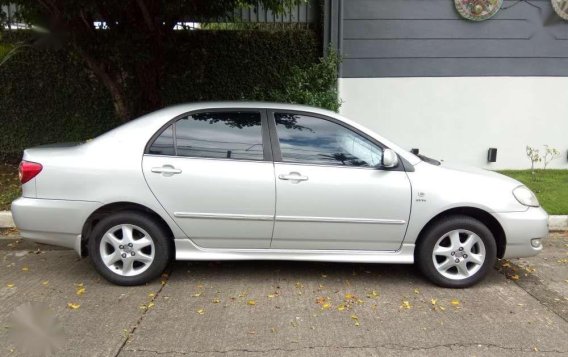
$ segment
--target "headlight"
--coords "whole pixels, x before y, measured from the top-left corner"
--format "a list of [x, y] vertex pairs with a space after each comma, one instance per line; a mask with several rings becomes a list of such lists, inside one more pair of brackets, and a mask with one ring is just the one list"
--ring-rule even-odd
[[533, 192], [525, 186], [519, 186], [513, 190], [513, 194], [514, 196], [517, 200], [519, 202], [523, 205], [533, 207], [539, 207], [539, 203], [537, 198]]

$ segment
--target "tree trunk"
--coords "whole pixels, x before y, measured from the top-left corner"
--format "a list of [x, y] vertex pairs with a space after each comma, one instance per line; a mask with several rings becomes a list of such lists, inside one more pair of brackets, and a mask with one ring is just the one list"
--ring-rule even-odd
[[125, 122], [131, 119], [132, 113], [128, 103], [126, 93], [119, 73], [114, 73], [108, 69], [111, 66], [106, 66], [102, 61], [98, 61], [87, 53], [86, 51], [77, 46], [75, 46], [78, 53], [99, 80], [102, 82], [109, 92], [112, 98], [115, 112], [121, 122]]

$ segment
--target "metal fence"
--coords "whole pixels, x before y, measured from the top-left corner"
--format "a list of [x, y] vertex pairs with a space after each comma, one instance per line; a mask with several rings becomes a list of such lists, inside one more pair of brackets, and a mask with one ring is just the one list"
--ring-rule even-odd
[[[196, 30], [218, 30], [251, 29], [257, 30], [278, 28], [283, 27], [310, 27], [318, 23], [320, 19], [320, 8], [318, 0], [307, 0], [304, 3], [293, 6], [289, 6], [281, 13], [275, 13], [267, 9], [260, 5], [238, 8], [225, 16], [218, 17], [213, 19], [209, 18], [190, 18], [182, 19], [176, 24], [175, 29], [181, 30], [185, 29]], [[0, 10], [0, 16], [3, 20], [5, 30], [16, 30], [28, 27], [19, 21], [17, 16], [18, 10], [17, 6], [12, 4], [7, 6], [2, 6]], [[101, 21], [95, 21], [95, 27], [99, 29], [106, 29], [106, 24]]]

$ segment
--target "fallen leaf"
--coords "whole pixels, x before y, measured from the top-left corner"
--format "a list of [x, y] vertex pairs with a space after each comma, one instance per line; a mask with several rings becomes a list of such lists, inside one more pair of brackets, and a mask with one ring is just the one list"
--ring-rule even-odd
[[205, 313], [204, 309], [199, 309], [195, 312], [197, 312], [197, 314], [203, 315]]
[[155, 297], [155, 293], [151, 292], [149, 294], [148, 292], [148, 297], [153, 298]]
[[431, 304], [434, 305], [438, 304], [437, 303], [437, 299], [432, 298], [431, 300]]
[[68, 308], [75, 310], [79, 308], [80, 306], [80, 304], [76, 303], [72, 303], [70, 302], [67, 304]]
[[516, 281], [520, 279], [518, 278], [520, 278], [518, 274], [516, 274], [507, 276], [509, 279]]
[[405, 300], [403, 302], [402, 300], [401, 308], [408, 309], [410, 309], [412, 306], [409, 301]]
[[348, 300], [353, 300], [357, 298], [353, 295], [354, 294], [349, 293], [346, 293], [345, 295], [345, 299]]
[[76, 295], [79, 296], [83, 295], [85, 293], [86, 289], [83, 287], [79, 287], [76, 291]]
[[198, 292], [196, 293], [195, 293], [191, 296], [196, 297], [200, 297], [202, 294], [202, 292]]
[[419, 289], [414, 289], [414, 293], [417, 294], [421, 293], [420, 292]]
[[353, 319], [355, 323], [355, 326], [360, 326], [360, 325], [359, 321], [358, 316], [354, 315], [351, 315], [351, 319]]
[[367, 297], [371, 299], [377, 298], [379, 295], [379, 293], [377, 291], [373, 290], [367, 294]]
[[155, 303], [153, 302], [149, 302], [147, 306], [148, 310], [149, 309], [155, 306]]
[[506, 261], [502, 263], [502, 267], [511, 267], [511, 264], [507, 261]]
[[29, 271], [29, 268], [27, 267], [22, 267], [21, 270], [25, 272]]
[[451, 305], [455, 306], [459, 306], [461, 303], [459, 299], [452, 299], [450, 303], [451, 303]]
[[12, 283], [8, 283], [6, 286], [11, 289], [12, 288], [16, 287], [14, 286], [16, 285]]
[[254, 300], [248, 300], [247, 303], [248, 305], [252, 306], [256, 305], [256, 301]]
[[222, 301], [220, 299], [216, 298], [212, 300], [212, 303], [219, 303]]
[[327, 298], [325, 297], [319, 297], [317, 298], [316, 299], [316, 303], [318, 304], [322, 304], [326, 302], [327, 300]]
[[44, 282], [43, 280], [42, 285], [46, 286], [50, 283], [49, 282], [48, 280], [45, 281]]
[[331, 306], [331, 304], [329, 303], [324, 303], [322, 306], [322, 310], [329, 309]]
[[337, 308], [338, 311], [344, 311], [346, 309], [346, 305], [342, 303], [343, 304], [340, 304]]

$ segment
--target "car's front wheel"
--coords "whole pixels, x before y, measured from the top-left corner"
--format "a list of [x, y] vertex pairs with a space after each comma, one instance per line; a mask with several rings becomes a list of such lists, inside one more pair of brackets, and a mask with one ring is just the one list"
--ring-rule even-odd
[[96, 269], [104, 278], [118, 285], [138, 285], [146, 283], [158, 277], [164, 270], [171, 259], [172, 251], [169, 245], [170, 241], [166, 232], [152, 217], [140, 212], [121, 212], [105, 217], [96, 225], [89, 240], [89, 254]]
[[492, 232], [481, 222], [471, 217], [465, 216], [452, 216], [441, 219], [426, 230], [417, 245], [415, 257], [418, 266], [424, 275], [436, 284], [443, 287], [458, 288], [463, 288], [471, 286], [482, 280], [494, 265], [496, 258], [496, 243]]

